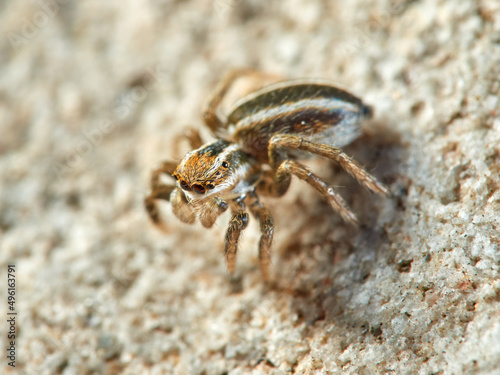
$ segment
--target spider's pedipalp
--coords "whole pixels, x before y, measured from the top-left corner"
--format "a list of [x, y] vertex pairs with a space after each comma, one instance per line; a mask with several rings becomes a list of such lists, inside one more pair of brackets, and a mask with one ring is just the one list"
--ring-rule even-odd
[[172, 210], [176, 217], [184, 223], [191, 224], [195, 222], [196, 216], [195, 212], [192, 207], [187, 200], [185, 194], [178, 188], [174, 188], [170, 195], [170, 201], [172, 205]]
[[217, 218], [228, 209], [228, 205], [223, 199], [218, 197], [214, 197], [213, 199], [209, 199], [206, 203], [197, 208], [197, 214], [200, 221], [202, 225], [206, 228], [211, 228], [214, 224]]

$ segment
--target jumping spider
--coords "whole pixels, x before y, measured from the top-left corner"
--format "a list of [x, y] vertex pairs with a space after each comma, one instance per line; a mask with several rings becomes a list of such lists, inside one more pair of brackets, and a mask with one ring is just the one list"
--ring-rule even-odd
[[[224, 97], [236, 79], [245, 74], [256, 74], [247, 70], [230, 72], [220, 83], [203, 114], [204, 123], [219, 139], [204, 145], [197, 131], [192, 131], [188, 137], [194, 150], [188, 153], [180, 163], [166, 161], [151, 173], [151, 193], [145, 199], [145, 207], [152, 221], [157, 225], [162, 224], [156, 204], [157, 199], [171, 201], [173, 213], [184, 223], [193, 223], [197, 217], [204, 227], [210, 228], [219, 216], [230, 207], [231, 217], [225, 238], [225, 255], [229, 274], [234, 272], [238, 240], [243, 229], [247, 227], [249, 218], [246, 207], [259, 222], [262, 234], [259, 245], [259, 259], [263, 277], [267, 279], [274, 228], [273, 219], [269, 211], [259, 200], [258, 195], [282, 196], [287, 190], [293, 174], [316, 189], [345, 220], [357, 225], [357, 219], [334, 189], [296, 160], [307, 153], [323, 156], [336, 162], [363, 185], [372, 191], [381, 194], [388, 194], [388, 189], [368, 173], [340, 149], [358, 137], [362, 120], [371, 116], [371, 108], [363, 104], [360, 99], [349, 93], [324, 82], [314, 81], [288, 81], [268, 86], [245, 97], [235, 105], [226, 119], [219, 115], [218, 110]], [[160, 174], [171, 175], [176, 181], [176, 185], [166, 185], [160, 182]]]

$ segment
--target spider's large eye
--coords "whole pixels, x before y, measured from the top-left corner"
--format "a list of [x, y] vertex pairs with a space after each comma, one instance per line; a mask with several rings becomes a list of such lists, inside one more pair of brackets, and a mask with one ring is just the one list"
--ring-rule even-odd
[[180, 180], [179, 183], [182, 189], [188, 191], [190, 191], [191, 190], [189, 186], [184, 180]]
[[222, 167], [227, 168], [229, 167], [229, 164], [225, 161], [222, 162]]
[[192, 186], [194, 191], [199, 194], [203, 194], [205, 193], [205, 189], [202, 185], [196, 184]]

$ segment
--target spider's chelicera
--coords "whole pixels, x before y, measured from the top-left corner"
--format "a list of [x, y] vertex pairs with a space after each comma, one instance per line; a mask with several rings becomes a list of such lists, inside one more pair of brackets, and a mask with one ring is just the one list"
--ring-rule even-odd
[[[360, 99], [349, 93], [324, 82], [314, 81], [293, 81], [272, 85], [251, 94], [238, 102], [225, 120], [216, 113], [223, 98], [236, 78], [249, 71], [233, 71], [221, 82], [203, 115], [206, 124], [214, 134], [226, 134], [214, 142], [203, 144], [198, 133], [193, 130], [188, 138], [194, 150], [188, 153], [180, 163], [165, 162], [151, 174], [151, 193], [145, 199], [146, 210], [154, 223], [158, 225], [162, 223], [155, 201], [161, 199], [170, 201], [175, 215], [184, 223], [193, 223], [197, 217], [204, 227], [211, 227], [219, 216], [230, 207], [231, 217], [226, 234], [224, 251], [229, 273], [234, 272], [238, 240], [243, 229], [247, 226], [249, 217], [247, 208], [259, 222], [262, 234], [259, 244], [259, 257], [263, 278], [268, 279], [271, 246], [274, 228], [273, 220], [269, 210], [259, 201], [259, 195], [280, 196], [286, 192], [290, 184], [292, 175], [308, 183], [319, 192], [346, 221], [356, 224], [357, 219], [340, 195], [329, 185], [296, 160], [306, 153], [327, 157], [339, 164], [365, 187], [377, 193], [388, 194], [387, 188], [379, 182], [339, 148], [351, 143], [360, 133], [361, 121], [372, 114], [371, 108], [363, 104]], [[171, 175], [176, 181], [176, 185], [165, 185], [160, 182], [160, 174]]]

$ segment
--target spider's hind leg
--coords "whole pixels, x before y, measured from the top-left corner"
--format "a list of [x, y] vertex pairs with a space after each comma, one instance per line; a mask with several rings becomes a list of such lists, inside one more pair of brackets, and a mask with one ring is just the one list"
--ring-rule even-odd
[[275, 166], [276, 161], [279, 160], [279, 149], [287, 148], [290, 149], [298, 149], [328, 158], [336, 162], [360, 183], [367, 188], [372, 191], [379, 194], [389, 195], [389, 190], [373, 176], [367, 172], [354, 160], [346, 154], [339, 148], [309, 141], [298, 136], [285, 134], [278, 134], [271, 138], [269, 146], [269, 154], [271, 165]]
[[335, 210], [341, 215], [343, 219], [357, 226], [358, 221], [354, 213], [348, 208], [347, 204], [344, 200], [334, 189], [304, 166], [297, 162], [290, 160], [286, 160], [281, 163], [275, 173], [274, 180], [270, 183], [265, 181], [258, 187], [261, 191], [269, 195], [280, 196], [284, 194], [290, 185], [291, 177], [293, 175], [306, 182], [314, 188], [324, 197], [325, 197], [332, 207]]

